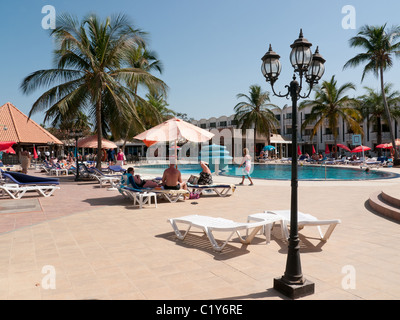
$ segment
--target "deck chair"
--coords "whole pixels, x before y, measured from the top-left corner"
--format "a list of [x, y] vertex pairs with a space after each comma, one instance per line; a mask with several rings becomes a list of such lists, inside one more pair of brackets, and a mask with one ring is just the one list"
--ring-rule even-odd
[[[327, 241], [336, 227], [336, 225], [341, 223], [341, 220], [337, 219], [333, 220], [320, 220], [310, 214], [306, 214], [298, 211], [298, 226], [301, 228], [307, 226], [316, 226], [318, 230], [322, 241]], [[289, 237], [288, 224], [290, 227], [290, 210], [274, 210], [272, 211], [267, 211], [263, 213], [259, 213], [253, 214], [248, 216], [248, 221], [259, 221], [270, 216], [272, 214], [279, 216], [283, 219], [284, 223], [281, 225], [282, 229], [282, 234], [287, 240]], [[322, 232], [321, 227], [323, 225], [328, 225], [329, 227], [325, 233]]]
[[[184, 240], [191, 228], [196, 227], [202, 229], [207, 236], [212, 246], [215, 251], [221, 252], [226, 245], [235, 233], [236, 233], [242, 244], [250, 244], [256, 235], [263, 227], [281, 219], [279, 216], [271, 216], [271, 220], [262, 220], [250, 223], [241, 223], [223, 218], [217, 218], [208, 216], [196, 215], [189, 215], [178, 218], [172, 218], [167, 220], [171, 225], [178, 239]], [[221, 244], [217, 242], [213, 234], [213, 231], [222, 232], [228, 232], [228, 236], [225, 241]], [[180, 223], [188, 226], [185, 232], [182, 234], [178, 227]], [[266, 242], [270, 243], [270, 233], [265, 233], [266, 237]], [[246, 231], [246, 237], [243, 237], [240, 233], [240, 231]], [[248, 231], [252, 229], [253, 230], [249, 235]], [[265, 228], [265, 230], [270, 230], [269, 228]]]
[[153, 192], [145, 191], [142, 189], [135, 189], [122, 185], [118, 187], [118, 188], [121, 194], [126, 197], [132, 199], [134, 203], [134, 205], [138, 204], [140, 209], [142, 209], [143, 205], [146, 204], [151, 205], [151, 198], [154, 198], [154, 202], [156, 209], [157, 207], [157, 197], [155, 193]]
[[179, 189], [181, 190], [174, 190], [156, 189], [146, 189], [148, 190], [167, 200], [172, 203], [174, 203], [178, 201], [179, 200], [184, 200], [185, 198], [189, 198], [190, 194], [191, 193], [187, 190]]
[[187, 185], [188, 189], [194, 192], [195, 191], [209, 191], [207, 190], [213, 191], [219, 195], [219, 196], [224, 197], [230, 192], [228, 191], [232, 191], [232, 195], [236, 189], [236, 186], [233, 184], [221, 184], [201, 185], [187, 183]]
[[63, 174], [68, 175], [69, 171], [67, 168], [63, 168], [59, 165], [61, 164], [56, 163], [49, 171], [50, 176], [51, 175], [55, 174], [54, 175], [58, 176]]
[[5, 193], [9, 195], [12, 199], [20, 199], [24, 196], [26, 192], [35, 191], [40, 195], [46, 197], [50, 197], [56, 190], [61, 188], [57, 186], [59, 183], [58, 179], [47, 178], [37, 177], [15, 172], [1, 172], [4, 183], [0, 185], [0, 189], [3, 194]]
[[111, 173], [124, 173], [126, 170], [120, 166], [118, 165], [112, 165], [108, 167], [108, 171]]
[[98, 181], [100, 183], [100, 187], [102, 187], [108, 184], [111, 185], [111, 188], [116, 188], [117, 184], [120, 182], [122, 175], [106, 175], [101, 171], [98, 169], [94, 167], [90, 168], [88, 168], [88, 171], [91, 172], [92, 177]]

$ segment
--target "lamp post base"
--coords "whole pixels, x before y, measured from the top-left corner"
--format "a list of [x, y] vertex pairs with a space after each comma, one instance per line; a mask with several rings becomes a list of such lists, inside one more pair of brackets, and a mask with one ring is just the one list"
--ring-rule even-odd
[[281, 277], [282, 278], [274, 278], [274, 289], [288, 297], [292, 299], [295, 299], [303, 297], [309, 295], [314, 294], [315, 288], [315, 284], [312, 282], [306, 279], [301, 283], [297, 283], [293, 284], [286, 281]]

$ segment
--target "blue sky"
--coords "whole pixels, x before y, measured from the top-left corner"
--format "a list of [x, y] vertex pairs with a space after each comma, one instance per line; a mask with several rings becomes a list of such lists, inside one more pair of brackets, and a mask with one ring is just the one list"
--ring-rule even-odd
[[[364, 93], [363, 86], [378, 88], [378, 80], [370, 75], [360, 84], [362, 68], [342, 70], [344, 63], [358, 53], [357, 49], [350, 48], [347, 41], [356, 34], [362, 25], [400, 24], [400, 2], [395, 0], [372, 1], [368, 0], [325, 1], [309, 0], [300, 1], [290, 0], [275, 1], [263, 0], [117, 0], [110, 1], [98, 0], [62, 0], [18, 0], [0, 2], [1, 19], [0, 24], [2, 47], [0, 53], [1, 72], [0, 83], [0, 106], [9, 101], [27, 115], [33, 103], [43, 92], [37, 91], [29, 95], [23, 95], [19, 88], [24, 77], [36, 70], [51, 68], [53, 44], [48, 31], [42, 28], [42, 6], [53, 5], [58, 15], [67, 12], [81, 18], [92, 11], [103, 17], [122, 12], [131, 18], [135, 26], [149, 33], [149, 47], [157, 53], [164, 66], [164, 72], [160, 76], [170, 88], [167, 100], [171, 109], [197, 119], [233, 114], [233, 108], [240, 101], [235, 97], [239, 93], [247, 93], [250, 85], [257, 84], [271, 92], [270, 85], [266, 83], [260, 71], [261, 59], [271, 42], [273, 48], [281, 57], [282, 73], [276, 85], [278, 90], [284, 91], [294, 72], [289, 61], [290, 45], [298, 36], [301, 27], [304, 35], [313, 45], [313, 51], [318, 44], [321, 53], [326, 60], [326, 71], [323, 79], [327, 80], [335, 74], [339, 85], [351, 80], [357, 87], [356, 96]], [[341, 24], [346, 15], [341, 10], [346, 4], [355, 7], [356, 29], [344, 29]], [[400, 58], [385, 76], [385, 80], [394, 84], [394, 89], [400, 90], [399, 76]], [[289, 101], [271, 96], [272, 102], [282, 107]], [[43, 123], [43, 114], [36, 114], [31, 118], [39, 123]]]

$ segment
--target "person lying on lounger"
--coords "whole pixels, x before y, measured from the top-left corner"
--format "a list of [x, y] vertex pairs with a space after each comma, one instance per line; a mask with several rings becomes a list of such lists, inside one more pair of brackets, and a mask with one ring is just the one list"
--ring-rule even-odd
[[134, 188], [154, 188], [159, 186], [160, 185], [156, 182], [151, 180], [147, 180], [141, 179], [140, 175], [134, 175], [134, 169], [133, 167], [129, 167], [124, 175], [127, 175], [128, 185]]

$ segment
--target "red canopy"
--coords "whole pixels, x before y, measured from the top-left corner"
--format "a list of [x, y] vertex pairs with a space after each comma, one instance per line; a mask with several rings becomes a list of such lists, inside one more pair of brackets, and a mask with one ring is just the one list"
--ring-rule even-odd
[[298, 148], [297, 152], [299, 156], [302, 154], [300, 147], [299, 145]]
[[371, 150], [371, 148], [370, 147], [359, 145], [361, 146], [359, 146], [355, 148], [350, 152], [354, 153], [361, 152]]
[[36, 151], [35, 146], [33, 148], [33, 153], [34, 157], [32, 158], [37, 159], [38, 157], [38, 155]]
[[15, 144], [15, 141], [0, 141], [0, 151], [2, 151], [6, 150], [11, 147]]
[[16, 154], [15, 150], [11, 147], [10, 147], [5, 150], [3, 150], [3, 152], [12, 154]]
[[313, 144], [312, 146], [312, 154], [315, 154], [316, 152]]
[[337, 144], [337, 147], [344, 149], [347, 151], [351, 151], [351, 149], [346, 146], [342, 144]]
[[385, 144], [380, 144], [375, 147], [376, 148], [388, 149], [392, 148], [392, 145], [387, 143]]
[[330, 153], [329, 146], [330, 145], [326, 145], [325, 152], [325, 154], [329, 154]]

